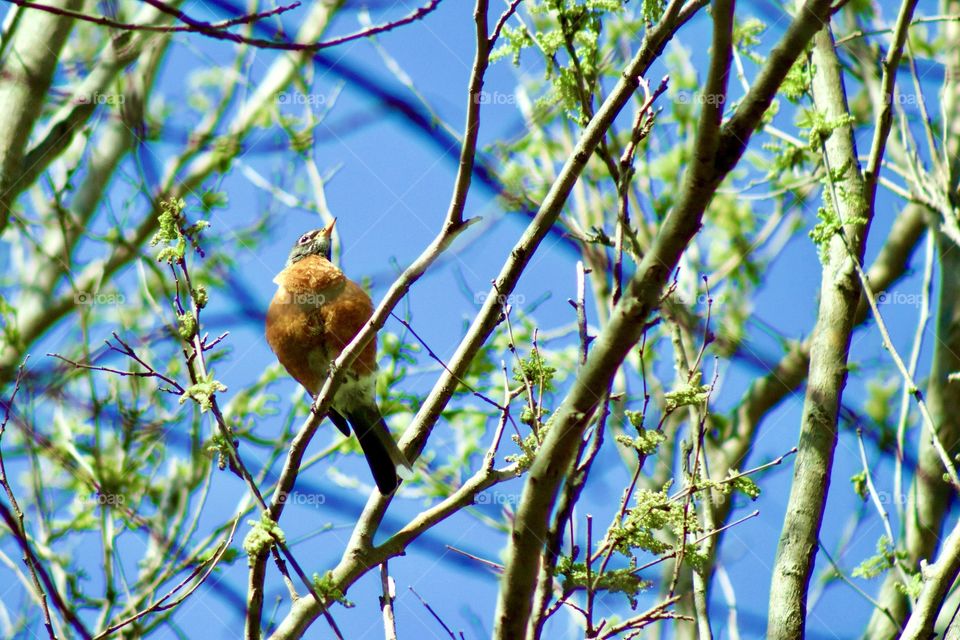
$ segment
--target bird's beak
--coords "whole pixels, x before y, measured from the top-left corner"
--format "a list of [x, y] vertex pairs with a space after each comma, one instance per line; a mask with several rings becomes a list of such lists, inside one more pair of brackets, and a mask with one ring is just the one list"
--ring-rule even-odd
[[321, 235], [327, 238], [331, 237], [337, 219], [333, 218], [329, 224], [321, 230]]

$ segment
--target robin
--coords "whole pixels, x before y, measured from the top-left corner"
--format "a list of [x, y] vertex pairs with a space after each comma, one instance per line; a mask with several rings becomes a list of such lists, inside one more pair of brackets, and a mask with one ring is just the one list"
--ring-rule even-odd
[[[349, 279], [331, 261], [331, 235], [336, 219], [326, 227], [309, 231], [301, 236], [291, 250], [284, 269], [274, 279], [278, 289], [268, 309], [265, 330], [267, 342], [287, 372], [315, 397], [328, 374], [330, 365], [373, 315], [372, 300], [359, 285]], [[410, 466], [390, 434], [376, 402], [376, 341], [374, 337], [345, 373], [343, 381], [336, 392], [328, 414], [335, 426], [348, 438], [352, 426], [379, 490], [384, 496], [392, 493], [399, 484], [397, 466], [410, 472]]]

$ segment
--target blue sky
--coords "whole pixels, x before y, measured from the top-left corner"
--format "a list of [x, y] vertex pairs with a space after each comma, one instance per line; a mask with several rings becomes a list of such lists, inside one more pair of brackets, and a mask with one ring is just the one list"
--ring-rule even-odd
[[[428, 141], [402, 117], [331, 71], [316, 67], [313, 90], [329, 99], [339, 90], [336, 106], [318, 130], [313, 156], [321, 172], [335, 172], [325, 190], [343, 245], [341, 267], [355, 280], [373, 276], [373, 299], [382, 295], [398, 267], [407, 266], [434, 237], [446, 212], [455, 174], [457, 150]], [[440, 525], [389, 565], [398, 585], [397, 618], [401, 638], [447, 637], [409, 588], [414, 588], [452, 629], [474, 638], [489, 635], [497, 587], [494, 575], [444, 548], [447, 543], [498, 562], [506, 539], [475, 518], [461, 514]], [[483, 294], [527, 222], [523, 215], [505, 214], [486, 189], [475, 183], [465, 213], [485, 220], [462, 236], [441, 266], [422, 278], [406, 300], [414, 328], [442, 358], [450, 357], [477, 307], [473, 296]], [[264, 311], [274, 290], [271, 279], [282, 266], [289, 246], [301, 232], [319, 225], [316, 214], [277, 205], [269, 193], [252, 185], [239, 164], [216, 181], [229, 196], [229, 205], [212, 216], [213, 229], [236, 260], [238, 275]], [[462, 128], [466, 86], [473, 55], [472, 7], [465, 1], [447, 0], [425, 20], [384, 35], [379, 40], [442, 120], [458, 131]], [[755, 504], [744, 500], [733, 519], [758, 508], [761, 515], [728, 532], [720, 557], [736, 591], [742, 637], [763, 636], [769, 579], [789, 487], [792, 459], [760, 480], [764, 493]], [[289, 508], [281, 523], [307, 573], [322, 572], [337, 562], [366, 493], [335, 486], [324, 463], [305, 473], [300, 488], [324, 493], [324, 505]], [[754, 304], [755, 317], [796, 340], [808, 335], [815, 318], [819, 271], [815, 246], [801, 233], [773, 260]], [[561, 238], [547, 237], [522, 279], [517, 292], [529, 301], [545, 298], [533, 315], [544, 332], [574, 321], [567, 298], [574, 295], [575, 254]], [[233, 48], [225, 43], [180, 34], [164, 65], [157, 86], [171, 111], [172, 120], [187, 130], [198, 115], [186, 109], [192, 89], [186, 81], [194, 68], [232, 60]], [[213, 579], [187, 600], [174, 617], [190, 636], [237, 638], [243, 612], [220, 595]], [[846, 480], [860, 469], [855, 437], [848, 428], [841, 436], [822, 537], [831, 552], [861, 505]], [[870, 606], [846, 585], [834, 583], [809, 616], [810, 637], [854, 638], [870, 616]], [[217, 376], [233, 390], [247, 387], [274, 360], [256, 324], [229, 322], [231, 356], [217, 367]], [[769, 414], [745, 468], [781, 455], [797, 443], [802, 391]], [[607, 450], [578, 510], [579, 519], [590, 512], [597, 522], [608, 522], [628, 476], [612, 450]], [[371, 573], [349, 591], [356, 609], [333, 611], [347, 638], [382, 638], [377, 598], [380, 578]], [[293, 155], [258, 152], [286, 139], [275, 129], [254, 135], [240, 162], [272, 180], [291, 185], [306, 174]], [[369, 43], [359, 40], [328, 51], [327, 58], [359, 68], [396, 93], [412, 98]], [[233, 476], [217, 473], [204, 521], [210, 526], [230, 517], [245, 489]], [[506, 101], [483, 108], [481, 145], [505, 138], [522, 126], [516, 107]], [[760, 371], [746, 363], [720, 361], [723, 389], [716, 400], [719, 407], [730, 408]], [[848, 570], [872, 553], [881, 530], [879, 519], [871, 511], [855, 531], [846, 555], [836, 559]], [[276, 211], [271, 237], [255, 252], [230, 242], [231, 229], [241, 228], [270, 206]], [[917, 309], [907, 304], [886, 306], [897, 346], [908, 352]], [[900, 204], [882, 193], [868, 246], [868, 261], [877, 252]], [[506, 60], [490, 67], [485, 90], [511, 96], [517, 73]], [[854, 337], [851, 359], [875, 363], [882, 355], [876, 332], [860, 332]], [[386, 529], [396, 528], [425, 505], [417, 496], [394, 500]], [[495, 517], [501, 501], [517, 500], [522, 485], [515, 481], [500, 488], [479, 511]], [[246, 584], [246, 565], [242, 560], [215, 578], [241, 596]], [[768, 359], [779, 354], [777, 343], [752, 324], [748, 343]], [[680, 42], [691, 48], [706, 36], [709, 23], [703, 14], [681, 33]], [[46, 337], [38, 353], [52, 350], [75, 334], [69, 322]], [[375, 23], [407, 13], [417, 3], [401, 2], [371, 12]], [[355, 11], [343, 11], [331, 27], [331, 36], [359, 29]], [[845, 403], [861, 406], [865, 375], [851, 375]], [[144, 150], [159, 167], [179, 146], [153, 142]], [[256, 81], [278, 53], [261, 50], [250, 63], [250, 75]], [[569, 617], [559, 614], [549, 637], [578, 637]], [[197, 18], [223, 17], [213, 5], [189, 2], [183, 8]], [[432, 385], [434, 374], [426, 372], [405, 379], [408, 390], [422, 392]], [[743, 3], [737, 11], [767, 19], [777, 11], [763, 3]], [[214, 299], [209, 315], [228, 317], [237, 310], [233, 300]], [[713, 617], [719, 630], [727, 613], [719, 589], [713, 591]], [[435, 442], [450, 443], [457, 425], [441, 423], [434, 432]], [[353, 458], [336, 462], [366, 481], [364, 463]], [[298, 391], [288, 379], [274, 388], [284, 404]], [[265, 609], [285, 590], [273, 571]], [[340, 436], [327, 428], [311, 448], [311, 454]], [[261, 436], [280, 430], [280, 417], [257, 426]], [[908, 294], [918, 290], [918, 273], [897, 287]], [[695, 50], [692, 57], [701, 76], [707, 51]], [[330, 637], [321, 621], [307, 637]], [[771, 26], [766, 43], [782, 34], [783, 22]], [[622, 609], [622, 599], [607, 597], [599, 605]], [[303, 7], [284, 17], [285, 25], [296, 25]], [[938, 84], [940, 71], [932, 67], [924, 80]], [[802, 212], [807, 228], [814, 224], [813, 208]], [[888, 477], [889, 465], [875, 465], [876, 477]], [[403, 327], [391, 320], [387, 329], [398, 333]], [[124, 170], [135, 176], [139, 168], [129, 163]], [[820, 555], [817, 574], [827, 565]], [[862, 152], [870, 138], [859, 139]], [[284, 600], [277, 616], [288, 611]]]

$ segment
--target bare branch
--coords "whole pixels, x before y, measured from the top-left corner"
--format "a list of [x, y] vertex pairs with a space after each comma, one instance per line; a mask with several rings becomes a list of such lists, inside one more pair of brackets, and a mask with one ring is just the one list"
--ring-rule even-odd
[[194, 19], [182, 11], [160, 0], [143, 0], [153, 7], [181, 21], [184, 25], [155, 25], [119, 22], [104, 16], [93, 16], [82, 12], [29, 0], [4, 0], [12, 4], [107, 27], [129, 31], [146, 31], [167, 33], [182, 32], [197, 33], [213, 39], [228, 41], [264, 49], [303, 52], [314, 52], [356, 40], [374, 36], [419, 21], [437, 8], [441, 0], [432, 0], [400, 19], [367, 28], [351, 34], [315, 43], [299, 43], [256, 38], [228, 31], [231, 27], [259, 21], [291, 10], [301, 5], [299, 1], [267, 11], [249, 14], [214, 23], [206, 22]]
[[126, 377], [156, 378], [168, 384], [170, 388], [160, 388], [164, 391], [176, 395], [183, 395], [184, 389], [178, 382], [154, 369], [151, 365], [137, 355], [130, 345], [124, 341], [114, 331], [113, 336], [120, 345], [120, 349], [105, 339], [106, 346], [111, 350], [122, 354], [144, 367], [145, 371], [130, 371], [117, 369], [109, 367], [76, 362], [57, 353], [48, 353], [47, 355], [67, 363], [76, 368], [110, 373]]
[[894, 92], [897, 73], [914, 11], [919, 0], [905, 0], [900, 7], [891, 45], [882, 64], [883, 72], [881, 81], [880, 108], [877, 114], [874, 129], [874, 135], [867, 165], [864, 171], [864, 186], [869, 208], [874, 206], [880, 166], [892, 124]]
[[[46, 12], [52, 14], [92, 23], [102, 26], [127, 31], [139, 31], [165, 33], [188, 32], [211, 33], [224, 30], [237, 25], [247, 24], [287, 12], [300, 6], [298, 1], [266, 11], [253, 13], [214, 23], [208, 23], [197, 21], [187, 18], [183, 21], [188, 24], [179, 26], [167, 25], [157, 25], [141, 23], [126, 23], [117, 21], [102, 15], [97, 16], [61, 7], [28, 0], [3, 0], [15, 5]], [[164, 13], [170, 13], [168, 5], [164, 5]]]
[[382, 611], [384, 627], [384, 636], [385, 640], [397, 640], [396, 620], [394, 616], [393, 605], [395, 598], [395, 582], [389, 575], [388, 568], [388, 564], [385, 560], [381, 565], [381, 584], [382, 594], [380, 597], [380, 606]]
[[922, 568], [923, 586], [913, 611], [909, 617], [900, 640], [919, 640], [932, 637], [937, 617], [949, 591], [960, 571], [960, 523], [958, 523], [944, 541], [940, 555], [934, 563]]
[[417, 591], [412, 586], [408, 588], [418, 599], [424, 607], [430, 614], [441, 626], [451, 639], [456, 640], [456, 637], [453, 632], [440, 617], [435, 611]]

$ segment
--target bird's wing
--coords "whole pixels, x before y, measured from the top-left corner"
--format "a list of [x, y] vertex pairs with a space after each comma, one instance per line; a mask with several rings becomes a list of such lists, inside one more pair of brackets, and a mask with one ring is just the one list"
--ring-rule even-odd
[[[346, 280], [342, 289], [337, 296], [321, 307], [321, 313], [324, 318], [324, 326], [325, 340], [335, 354], [339, 354], [364, 326], [373, 314], [373, 305], [371, 299], [361, 287], [350, 280]], [[356, 375], [367, 375], [374, 374], [377, 368], [376, 357], [376, 336], [374, 336], [353, 363], [351, 369]]]

